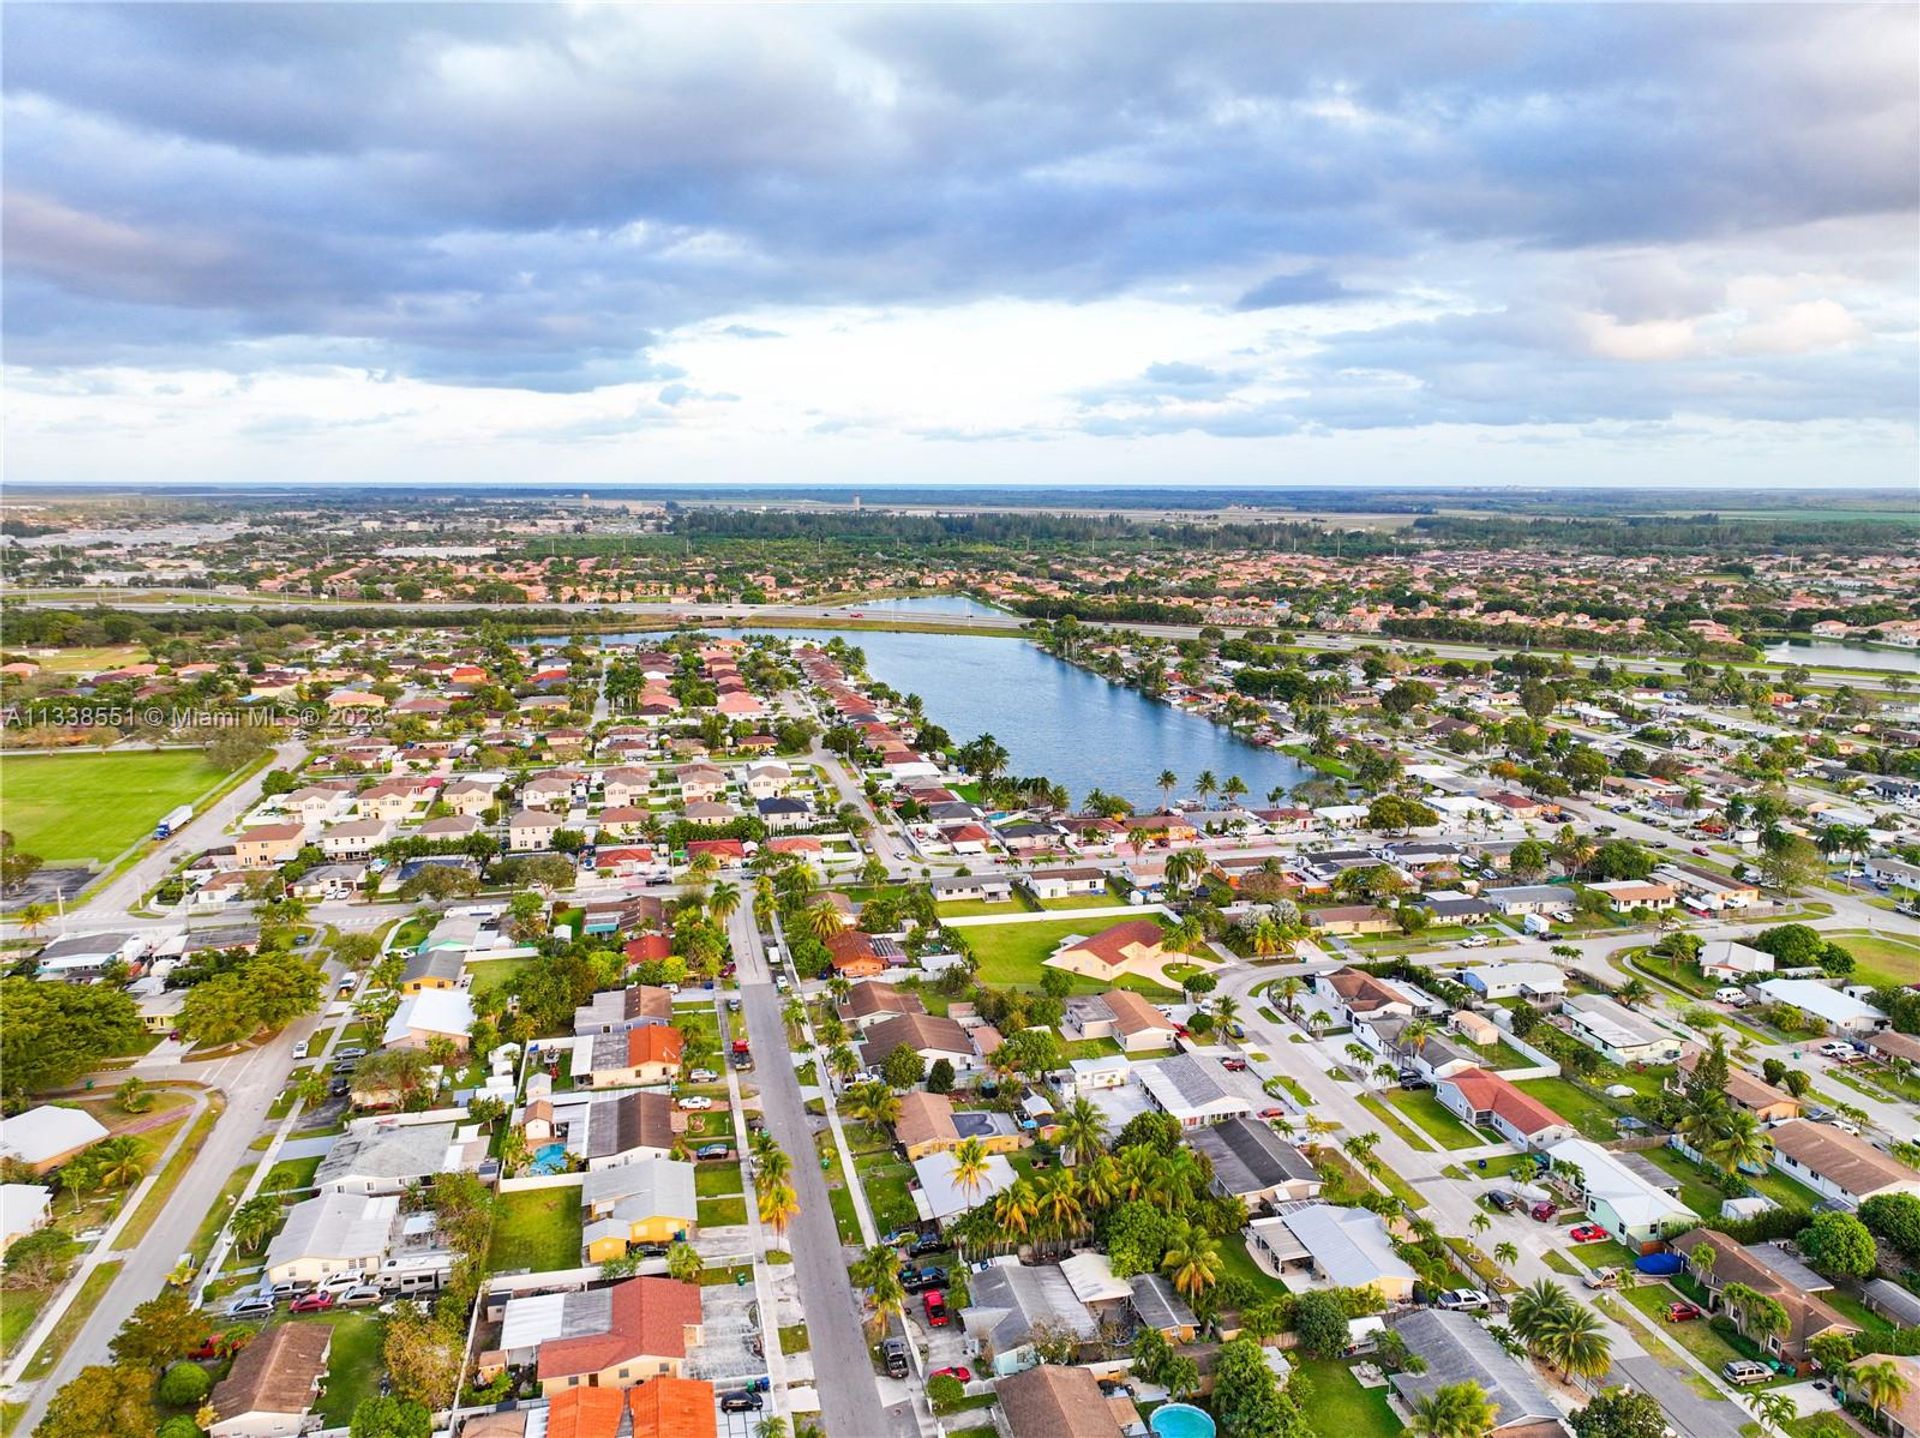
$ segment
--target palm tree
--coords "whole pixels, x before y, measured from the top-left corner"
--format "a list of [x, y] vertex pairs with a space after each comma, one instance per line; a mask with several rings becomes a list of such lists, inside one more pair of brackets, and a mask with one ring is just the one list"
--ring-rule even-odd
[[738, 886], [728, 881], [715, 885], [708, 895], [707, 907], [714, 920], [722, 926], [726, 925], [741, 904], [742, 896]]
[[1752, 1410], [1759, 1421], [1777, 1433], [1786, 1434], [1788, 1425], [1799, 1416], [1796, 1404], [1792, 1398], [1777, 1390], [1755, 1394], [1751, 1401]]
[[1722, 1173], [1730, 1176], [1742, 1167], [1757, 1167], [1765, 1164], [1773, 1151], [1773, 1141], [1754, 1115], [1744, 1110], [1728, 1109], [1721, 1118], [1713, 1135], [1700, 1151], [1705, 1159]]
[[1436, 1032], [1435, 1025], [1428, 1019], [1416, 1017], [1409, 1020], [1402, 1026], [1400, 1037], [1400, 1046], [1418, 1055]]
[[1086, 1214], [1071, 1172], [1057, 1172], [1049, 1181], [1036, 1186], [1036, 1218], [1055, 1239], [1068, 1240], [1080, 1227]]
[[847, 1095], [847, 1108], [852, 1115], [874, 1126], [890, 1125], [897, 1121], [901, 1107], [900, 1097], [883, 1080], [872, 1080], [853, 1086]]
[[824, 899], [807, 907], [805, 914], [806, 926], [814, 937], [825, 943], [841, 932], [844, 926], [842, 916], [829, 900]]
[[1001, 1234], [1017, 1239], [1030, 1231], [1037, 1212], [1037, 1199], [1033, 1184], [1029, 1180], [1021, 1179], [995, 1197], [990, 1211], [994, 1230]]
[[54, 915], [54, 910], [44, 902], [33, 902], [24, 906], [18, 913], [18, 922], [24, 933], [34, 935], [45, 926]]
[[102, 1141], [92, 1151], [100, 1165], [98, 1177], [101, 1186], [109, 1188], [125, 1188], [138, 1183], [145, 1176], [147, 1159], [138, 1141], [130, 1136], [122, 1135]]
[[959, 1141], [951, 1152], [952, 1164], [952, 1183], [972, 1200], [982, 1186], [987, 1182], [989, 1170], [989, 1154], [982, 1140], [973, 1137]]
[[1199, 1298], [1223, 1276], [1225, 1265], [1214, 1239], [1203, 1230], [1182, 1219], [1176, 1227], [1164, 1256], [1162, 1265], [1175, 1289], [1191, 1302]]
[[884, 1332], [890, 1319], [904, 1311], [906, 1295], [898, 1273], [899, 1260], [894, 1250], [881, 1244], [866, 1250], [852, 1266], [850, 1272], [856, 1283], [867, 1290], [872, 1323], [876, 1332]]
[[1407, 1431], [1423, 1438], [1483, 1438], [1492, 1432], [1498, 1410], [1479, 1383], [1468, 1380], [1438, 1387], [1419, 1400], [1412, 1409]]
[[1853, 1387], [1868, 1404], [1877, 1423], [1883, 1409], [1897, 1403], [1911, 1389], [1911, 1384], [1890, 1359], [1882, 1359], [1875, 1362], [1855, 1365], [1846, 1370], [1848, 1384]]
[[1469, 1223], [1476, 1235], [1485, 1233], [1492, 1225], [1492, 1220], [1485, 1212], [1477, 1210]]
[[799, 1211], [797, 1196], [792, 1186], [784, 1182], [762, 1186], [757, 1195], [759, 1220], [773, 1230], [777, 1241], [782, 1241], [792, 1219]]
[[1156, 780], [1156, 785], [1163, 791], [1163, 810], [1170, 807], [1172, 794], [1179, 784], [1178, 776], [1170, 769], [1163, 769]]
[[1204, 805], [1219, 788], [1219, 783], [1211, 770], [1203, 770], [1197, 777], [1194, 784], [1195, 793], [1202, 801]]
[[1602, 1328], [1601, 1320], [1590, 1310], [1569, 1302], [1564, 1310], [1550, 1320], [1539, 1340], [1542, 1356], [1559, 1367], [1565, 1377], [1585, 1376], [1597, 1377], [1607, 1372], [1611, 1365], [1609, 1340]]
[[285, 1211], [277, 1198], [262, 1194], [248, 1200], [237, 1208], [231, 1218], [230, 1225], [235, 1241], [248, 1251], [257, 1251], [279, 1227]]
[[1525, 1288], [1513, 1299], [1509, 1309], [1508, 1325], [1514, 1334], [1532, 1351], [1538, 1352], [1545, 1334], [1555, 1321], [1574, 1306], [1565, 1288], [1544, 1277]]
[[1068, 1162], [1075, 1165], [1098, 1151], [1106, 1134], [1107, 1122], [1104, 1113], [1085, 1096], [1078, 1096], [1072, 1100], [1059, 1120], [1059, 1140], [1067, 1155]]
[[1244, 781], [1237, 775], [1232, 775], [1226, 780], [1222, 790], [1223, 796], [1231, 803], [1246, 796], [1249, 791]]
[[289, 1091], [293, 1099], [304, 1108], [312, 1108], [324, 1102], [328, 1096], [329, 1086], [325, 1073], [319, 1067], [310, 1067], [295, 1072], [289, 1085]]
[[1271, 990], [1279, 997], [1282, 1008], [1290, 1017], [1296, 1013], [1298, 997], [1304, 988], [1304, 981], [1297, 976], [1289, 975], [1276, 981]]
[[1614, 994], [1614, 998], [1622, 1005], [1630, 1008], [1639, 1006], [1649, 1002], [1652, 997], [1652, 991], [1645, 981], [1636, 976], [1630, 979]]
[[1503, 1267], [1510, 1269], [1518, 1263], [1519, 1251], [1516, 1244], [1511, 1241], [1502, 1241], [1493, 1248], [1493, 1259]]
[[1239, 1001], [1231, 995], [1222, 994], [1213, 999], [1212, 1008], [1217, 1024], [1224, 1029], [1231, 1029], [1240, 1016], [1241, 1007]]

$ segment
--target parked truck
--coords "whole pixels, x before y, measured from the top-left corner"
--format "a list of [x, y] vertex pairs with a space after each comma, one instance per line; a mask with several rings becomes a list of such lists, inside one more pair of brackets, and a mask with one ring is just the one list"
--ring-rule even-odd
[[163, 816], [156, 824], [153, 837], [157, 840], [168, 839], [174, 832], [183, 827], [192, 819], [194, 810], [190, 804], [180, 804]]

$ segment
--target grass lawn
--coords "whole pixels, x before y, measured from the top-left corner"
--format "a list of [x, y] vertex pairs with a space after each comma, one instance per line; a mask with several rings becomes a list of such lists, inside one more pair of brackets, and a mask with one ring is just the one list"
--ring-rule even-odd
[[1372, 1115], [1378, 1119], [1393, 1133], [1416, 1150], [1430, 1150], [1434, 1148], [1434, 1144], [1420, 1135], [1409, 1122], [1403, 1119], [1374, 1093], [1364, 1093], [1358, 1096], [1358, 1102]]
[[471, 978], [471, 992], [476, 995], [483, 994], [507, 982], [533, 962], [527, 959], [498, 959], [480, 961], [467, 966], [467, 972]]
[[1716, 1218], [1726, 1195], [1707, 1181], [1704, 1170], [1676, 1151], [1665, 1147], [1645, 1151], [1644, 1157], [1680, 1181], [1679, 1199], [1703, 1218]]
[[702, 1228], [745, 1225], [747, 1216], [744, 1196], [729, 1197], [697, 1200], [698, 1220]]
[[1286, 1291], [1284, 1284], [1262, 1271], [1247, 1251], [1243, 1237], [1237, 1233], [1225, 1237], [1218, 1247], [1225, 1266], [1225, 1274], [1245, 1279], [1261, 1297], [1270, 1297]]
[[[1118, 917], [1110, 920], [1086, 921], [1066, 920], [969, 927], [957, 930], [978, 960], [980, 981], [998, 987], [1038, 988], [1044, 960], [1070, 935], [1092, 936], [1131, 919]], [[1158, 999], [1175, 995], [1172, 990], [1129, 976], [1118, 985]], [[1111, 986], [1089, 978], [1074, 976], [1072, 993], [1101, 993]]]
[[1678, 1323], [1666, 1323], [1664, 1316], [1667, 1305], [1680, 1299], [1679, 1292], [1665, 1284], [1651, 1284], [1623, 1290], [1621, 1296], [1697, 1359], [1717, 1372], [1725, 1363], [1747, 1356], [1716, 1333], [1705, 1318]]
[[330, 1428], [347, 1427], [358, 1404], [375, 1395], [382, 1370], [382, 1323], [367, 1312], [343, 1311], [295, 1318], [289, 1321], [327, 1323], [334, 1329], [324, 1393], [314, 1409]]
[[505, 1193], [497, 1198], [487, 1264], [490, 1271], [571, 1269], [580, 1265], [582, 1240], [581, 1197], [578, 1187], [561, 1187]]
[[936, 903], [936, 911], [940, 918], [966, 917], [1001, 917], [1034, 911], [1018, 897], [1003, 901], [961, 900], [940, 901]]
[[1563, 1077], [1522, 1080], [1516, 1086], [1542, 1102], [1568, 1120], [1587, 1138], [1603, 1142], [1619, 1137], [1613, 1124], [1618, 1113], [1605, 1100], [1580, 1089]]
[[1601, 1241], [1577, 1244], [1571, 1247], [1570, 1251], [1577, 1262], [1591, 1270], [1603, 1267], [1631, 1268], [1635, 1256], [1622, 1245], [1611, 1239]]
[[7, 1289], [4, 1303], [0, 1303], [0, 1356], [10, 1355], [29, 1331], [57, 1289], [52, 1288], [44, 1290]]
[[716, 1198], [738, 1195], [743, 1192], [744, 1186], [739, 1167], [735, 1162], [700, 1163], [695, 1169], [695, 1188], [697, 1197]]
[[1411, 1120], [1446, 1148], [1453, 1149], [1482, 1146], [1493, 1140], [1465, 1126], [1441, 1104], [1431, 1090], [1406, 1091], [1395, 1088], [1381, 1091], [1384, 1101], [1403, 1116]]
[[278, 1161], [263, 1180], [262, 1191], [269, 1192], [306, 1189], [312, 1186], [314, 1176], [321, 1161], [321, 1155], [315, 1155], [308, 1158]]
[[1312, 1386], [1304, 1410], [1311, 1432], [1343, 1438], [1389, 1438], [1402, 1432], [1404, 1427], [1387, 1404], [1387, 1388], [1365, 1389], [1353, 1375], [1347, 1364], [1337, 1359], [1303, 1360], [1296, 1369]]
[[1094, 895], [1076, 895], [1039, 901], [1042, 910], [1054, 912], [1068, 912], [1079, 910], [1112, 907], [1122, 904], [1125, 900], [1115, 897], [1110, 891]]
[[72, 1343], [124, 1266], [118, 1258], [99, 1263], [88, 1275], [71, 1302], [24, 1370], [24, 1377], [31, 1379], [43, 1377]]
[[7, 758], [0, 774], [0, 826], [14, 835], [20, 849], [51, 861], [112, 860], [135, 841], [150, 834], [158, 818], [177, 805], [197, 800], [228, 776], [207, 763], [199, 750], [172, 750], [156, 752], [94, 753]]
[[1856, 960], [1855, 981], [1880, 986], [1895, 986], [1920, 982], [1920, 944], [1855, 930], [1833, 932], [1830, 937], [1850, 952]]

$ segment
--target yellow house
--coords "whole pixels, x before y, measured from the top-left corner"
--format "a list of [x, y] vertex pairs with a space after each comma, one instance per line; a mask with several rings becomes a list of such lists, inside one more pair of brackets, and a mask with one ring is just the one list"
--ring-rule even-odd
[[693, 1163], [651, 1156], [625, 1165], [590, 1171], [582, 1176], [583, 1240], [584, 1261], [593, 1265], [626, 1255], [631, 1245], [664, 1244], [692, 1237], [697, 1230], [697, 1204]]
[[1011, 1153], [1022, 1146], [1022, 1136], [1005, 1114], [975, 1111], [954, 1112], [949, 1096], [915, 1090], [902, 1095], [900, 1114], [894, 1125], [896, 1139], [909, 1161], [955, 1148], [963, 1139], [977, 1138], [988, 1153]]
[[1157, 977], [1162, 964], [1169, 956], [1164, 948], [1165, 932], [1154, 920], [1134, 920], [1115, 925], [1091, 937], [1068, 940], [1046, 961], [1046, 965], [1107, 982], [1129, 973]]
[[299, 853], [307, 832], [307, 826], [299, 823], [261, 825], [244, 831], [235, 842], [236, 860], [242, 869], [261, 869], [275, 867], [292, 859]]

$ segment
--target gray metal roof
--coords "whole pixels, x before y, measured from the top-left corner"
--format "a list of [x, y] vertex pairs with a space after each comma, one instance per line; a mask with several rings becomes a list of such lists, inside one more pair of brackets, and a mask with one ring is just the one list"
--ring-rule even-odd
[[1422, 1357], [1428, 1366], [1421, 1374], [1399, 1373], [1390, 1378], [1395, 1390], [1409, 1406], [1440, 1387], [1468, 1381], [1477, 1382], [1496, 1406], [1499, 1428], [1531, 1420], [1557, 1420], [1560, 1413], [1533, 1374], [1505, 1352], [1487, 1329], [1466, 1313], [1422, 1308], [1391, 1320], [1391, 1326], [1400, 1333], [1409, 1351]]
[[1212, 1162], [1215, 1178], [1227, 1193], [1237, 1195], [1261, 1191], [1289, 1181], [1310, 1180], [1317, 1175], [1312, 1165], [1266, 1123], [1235, 1115], [1219, 1124], [1191, 1133], [1189, 1144]]

